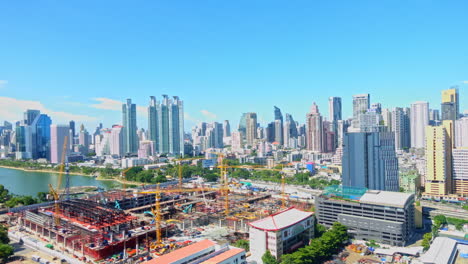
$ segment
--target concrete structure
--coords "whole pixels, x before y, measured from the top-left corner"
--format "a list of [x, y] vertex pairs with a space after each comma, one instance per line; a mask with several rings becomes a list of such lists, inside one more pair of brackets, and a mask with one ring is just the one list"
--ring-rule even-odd
[[405, 192], [411, 193], [415, 193], [419, 190], [421, 186], [421, 182], [420, 175], [416, 173], [412, 174], [407, 174], [403, 173], [399, 175], [400, 189], [401, 189]]
[[317, 218], [319, 223], [329, 227], [335, 222], [339, 222], [347, 226], [349, 231], [356, 239], [365, 240], [374, 240], [381, 243], [397, 246], [405, 246], [411, 237], [415, 228], [414, 215], [414, 194], [382, 191], [366, 191], [366, 189], [352, 188], [337, 186], [333, 186], [332, 189], [326, 189], [323, 195], [316, 197], [316, 210]]
[[224, 120], [223, 125], [223, 133], [224, 137], [230, 137], [231, 135], [231, 130], [229, 120]]
[[342, 120], [342, 106], [341, 97], [329, 97], [329, 120], [332, 122], [340, 120]]
[[463, 147], [468, 148], [468, 117], [464, 117], [460, 119], [455, 121], [455, 132], [454, 130], [455, 138], [455, 147], [457, 148], [461, 148]]
[[309, 113], [306, 115], [307, 137], [306, 135], [307, 143], [307, 149], [312, 151], [319, 152], [323, 152], [323, 121], [319, 111], [318, 107], [315, 102], [314, 102]]
[[121, 157], [124, 155], [124, 144], [123, 131], [123, 126], [118, 125], [114, 125], [111, 130], [111, 138], [110, 151], [111, 155], [115, 155]]
[[122, 105], [122, 110], [123, 130], [124, 154], [127, 155], [132, 154], [136, 154], [138, 149], [137, 125], [136, 116], [136, 105], [131, 103], [131, 99], [127, 99], [126, 103]]
[[453, 191], [454, 193], [464, 197], [468, 197], [468, 148], [461, 149], [452, 149], [453, 173]]
[[[51, 163], [56, 164], [60, 163], [62, 162], [61, 158], [63, 150], [63, 143], [64, 145], [65, 138], [69, 136], [69, 126], [67, 125], [54, 125], [54, 124], [50, 126], [51, 141], [50, 144], [50, 151]], [[66, 145], [68, 145], [66, 149], [67, 153], [64, 155], [68, 155], [69, 149], [69, 144]]]
[[411, 148], [425, 148], [425, 128], [429, 123], [429, 103], [427, 102], [418, 101], [411, 104], [410, 128], [411, 138]]
[[[156, 142], [157, 142], [158, 138], [159, 138], [158, 121], [158, 103], [155, 96], [150, 96], [150, 101], [148, 109], [148, 136], [149, 140]], [[157, 144], [155, 145], [157, 153], [159, 150], [159, 145]]]
[[398, 160], [396, 157], [394, 146], [394, 135], [390, 132], [382, 132], [378, 133], [345, 133], [342, 162], [343, 170], [342, 181], [345, 186], [362, 187], [376, 190], [399, 191], [398, 172]]
[[365, 112], [367, 113], [363, 113], [359, 114], [358, 118], [359, 122], [358, 121], [359, 127], [359, 132], [379, 132], [380, 130], [380, 124], [382, 120], [382, 115], [376, 112]]
[[309, 212], [305, 212], [294, 208], [290, 208], [281, 212], [271, 215], [266, 218], [249, 223], [250, 251], [252, 255], [252, 259], [260, 263], [261, 263], [261, 258], [268, 249], [274, 257], [278, 259], [284, 254], [292, 252], [300, 247], [308, 244], [310, 239], [314, 236], [314, 222], [313, 213]]
[[[438, 127], [426, 126], [426, 149], [425, 153], [426, 159], [425, 192], [426, 194], [436, 196], [443, 196], [452, 193], [452, 161], [451, 154], [452, 156], [451, 138], [446, 126], [436, 126]], [[453, 122], [445, 120], [445, 124]]]

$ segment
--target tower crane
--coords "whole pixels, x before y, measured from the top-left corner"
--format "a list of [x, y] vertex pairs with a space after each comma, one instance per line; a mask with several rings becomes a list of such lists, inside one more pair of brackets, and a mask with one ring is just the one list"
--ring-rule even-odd
[[59, 215], [60, 211], [60, 206], [59, 202], [60, 198], [59, 191], [62, 183], [62, 179], [64, 168], [66, 155], [68, 144], [68, 136], [65, 136], [62, 150], [61, 161], [58, 179], [56, 188], [55, 190], [51, 184], [49, 184], [49, 188], [50, 192], [54, 198], [55, 204], [54, 202], [55, 207], [55, 211], [54, 218], [55, 226], [59, 226], [60, 224], [60, 219]]
[[179, 161], [178, 168], [178, 188], [182, 188], [183, 178], [183, 173], [182, 175], [183, 170], [182, 166], [181, 161], [188, 160], [192, 160], [203, 159], [199, 157], [196, 158], [187, 158], [175, 159], [175, 161]]
[[158, 245], [162, 245], [161, 223], [161, 204], [160, 206], [161, 198], [161, 194], [164, 193], [180, 193], [187, 192], [210, 191], [218, 191], [218, 189], [208, 188], [201, 188], [179, 189], [160, 189], [159, 183], [154, 191], [149, 191], [139, 192], [142, 194], [155, 194], [155, 209], [151, 208], [152, 213], [155, 217], [156, 241]]

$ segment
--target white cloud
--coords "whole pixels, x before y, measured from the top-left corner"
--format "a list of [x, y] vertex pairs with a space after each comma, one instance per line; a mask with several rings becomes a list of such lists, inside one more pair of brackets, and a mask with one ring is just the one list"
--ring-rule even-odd
[[[117, 111], [121, 111], [123, 102], [116, 100], [108, 98], [104, 98], [100, 97], [102, 98], [93, 98], [93, 100], [97, 101], [100, 103], [90, 105], [90, 107], [98, 109], [110, 110]], [[147, 114], [147, 108], [142, 106], [137, 106], [137, 114], [139, 115], [146, 116]]]
[[78, 122], [84, 122], [88, 123], [90, 122], [97, 121], [97, 118], [85, 115], [75, 114], [67, 112], [57, 111], [51, 110], [46, 108], [41, 102], [37, 101], [20, 100], [18, 99], [7, 97], [0, 97], [0, 105], [3, 107], [0, 107], [0, 118], [8, 121], [13, 122], [23, 119], [23, 114], [27, 109], [31, 109], [40, 110], [41, 113], [48, 114], [52, 119], [54, 124], [61, 123], [67, 123], [71, 120]]
[[201, 121], [193, 117], [186, 112], [184, 112], [184, 120], [189, 121], [196, 123], [200, 122]]
[[460, 82], [464, 83], [462, 84], [468, 84], [468, 80], [465, 80]]
[[217, 117], [217, 115], [213, 113], [208, 111], [209, 110], [201, 110], [200, 113], [201, 111], [202, 115], [209, 119], [216, 119]]
[[4, 88], [6, 86], [8, 82], [7, 80], [0, 80], [0, 88]]

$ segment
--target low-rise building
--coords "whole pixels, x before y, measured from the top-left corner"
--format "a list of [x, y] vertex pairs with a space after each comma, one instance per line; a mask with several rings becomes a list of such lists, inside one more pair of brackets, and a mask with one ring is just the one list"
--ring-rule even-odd
[[421, 186], [421, 182], [420, 175], [415, 172], [413, 173], [406, 173], [400, 174], [399, 180], [400, 182], [400, 189], [401, 189], [405, 192], [411, 193], [415, 193], [419, 190]]
[[339, 222], [347, 226], [349, 231], [356, 239], [367, 240], [374, 240], [381, 243], [397, 246], [404, 246], [411, 237], [415, 228], [415, 223], [414, 194], [408, 193], [369, 190], [363, 188], [336, 186], [332, 186], [326, 188], [323, 194], [316, 198], [316, 214], [319, 223], [329, 227], [335, 222]]
[[305, 212], [292, 207], [288, 209], [259, 220], [249, 223], [250, 247], [250, 251], [252, 255], [252, 259], [260, 263], [261, 263], [261, 259], [267, 250], [271, 252], [272, 255], [278, 259], [281, 255], [292, 252], [301, 247], [308, 244], [310, 239], [314, 237], [314, 217], [312, 212]]

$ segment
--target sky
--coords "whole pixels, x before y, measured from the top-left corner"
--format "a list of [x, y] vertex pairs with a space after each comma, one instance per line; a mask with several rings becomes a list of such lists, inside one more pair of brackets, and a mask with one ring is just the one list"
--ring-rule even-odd
[[273, 119], [273, 106], [278, 106], [283, 112], [292, 114], [295, 120], [303, 123], [312, 103], [316, 101], [322, 114], [328, 117], [328, 96], [342, 96], [344, 118], [352, 115], [352, 94], [371, 93], [371, 103], [378, 102], [385, 107], [408, 106], [415, 101], [430, 101], [430, 108], [440, 108], [441, 90], [458, 84], [462, 111], [468, 109], [468, 30], [468, 0], [441, 1], [429, 0], [355, 0], [303, 1], [247, 0], [225, 1], [214, 0], [192, 1], [110, 1], [104, 0], [44, 1], [0, 1], [0, 120], [17, 121], [27, 108], [40, 110], [51, 115], [54, 123], [63, 123], [73, 119], [78, 124], [84, 123], [91, 131], [101, 121], [105, 127], [121, 123], [121, 102], [130, 97], [138, 106], [138, 127], [147, 127], [146, 109], [151, 94], [160, 99], [162, 94], [177, 95], [184, 101], [186, 132], [197, 122], [230, 120], [232, 126], [236, 126], [243, 112], [257, 112], [260, 124], [264, 125]]

